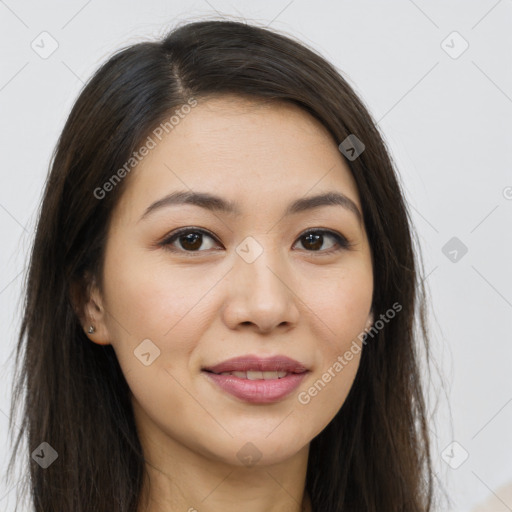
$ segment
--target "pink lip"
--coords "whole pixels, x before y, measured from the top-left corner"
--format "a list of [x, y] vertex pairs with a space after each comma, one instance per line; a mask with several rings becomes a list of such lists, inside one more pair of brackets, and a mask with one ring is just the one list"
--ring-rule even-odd
[[[297, 361], [281, 355], [268, 358], [261, 358], [256, 356], [249, 355], [230, 359], [211, 367], [203, 368], [203, 373], [214, 383], [228, 393], [242, 400], [252, 403], [269, 403], [281, 400], [297, 388], [308, 372], [308, 368]], [[254, 380], [243, 379], [232, 375], [218, 375], [223, 372], [244, 371], [252, 371], [285, 371], [290, 373], [283, 378], [266, 380], [262, 379]]]
[[242, 400], [253, 403], [269, 403], [279, 401], [291, 393], [300, 383], [308, 372], [298, 373], [292, 373], [280, 379], [275, 379], [265, 380], [261, 379], [257, 380], [250, 380], [241, 378], [231, 375], [220, 375], [206, 371], [202, 371], [207, 377], [225, 391]]
[[210, 367], [206, 367], [202, 369], [218, 374], [223, 372], [242, 371], [286, 371], [290, 373], [303, 373], [309, 369], [302, 364], [286, 356], [280, 355], [267, 358], [263, 358], [252, 355], [245, 355], [247, 356], [236, 357], [225, 361]]

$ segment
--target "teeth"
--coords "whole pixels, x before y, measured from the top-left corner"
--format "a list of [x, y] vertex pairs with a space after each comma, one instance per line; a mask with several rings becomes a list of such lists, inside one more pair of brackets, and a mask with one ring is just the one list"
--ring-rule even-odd
[[263, 372], [263, 379], [267, 380], [279, 378], [282, 378], [288, 375], [288, 372], [284, 371], [266, 371], [268, 372]]
[[288, 373], [285, 371], [249, 371], [245, 372], [239, 371], [235, 371], [231, 372], [224, 372], [219, 375], [231, 375], [235, 376], [239, 378], [250, 380], [268, 380], [279, 379], [285, 377]]

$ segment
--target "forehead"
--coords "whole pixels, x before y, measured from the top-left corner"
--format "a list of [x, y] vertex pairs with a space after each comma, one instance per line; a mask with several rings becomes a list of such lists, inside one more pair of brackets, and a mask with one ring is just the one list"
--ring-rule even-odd
[[287, 204], [292, 199], [329, 190], [336, 190], [348, 196], [356, 205], [360, 206], [357, 185], [330, 132], [315, 118], [294, 104], [283, 102], [258, 101], [237, 96], [228, 96], [202, 100], [186, 114], [159, 140], [153, 136], [156, 145], [138, 164], [127, 178], [126, 188], [116, 210], [121, 214], [127, 215], [135, 223], [149, 203], [174, 190], [185, 190], [197, 192], [213, 192], [246, 207], [249, 214], [256, 208], [268, 208], [269, 203]]

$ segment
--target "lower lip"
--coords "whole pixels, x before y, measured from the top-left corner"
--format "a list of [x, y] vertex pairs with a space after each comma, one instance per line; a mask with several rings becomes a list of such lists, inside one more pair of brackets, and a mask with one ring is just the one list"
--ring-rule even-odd
[[299, 374], [290, 374], [280, 379], [261, 380], [254, 380], [244, 379], [231, 375], [221, 375], [210, 372], [202, 371], [207, 377], [225, 391], [238, 398], [247, 402], [254, 403], [272, 403], [283, 399], [299, 386], [299, 385], [308, 372], [304, 372]]

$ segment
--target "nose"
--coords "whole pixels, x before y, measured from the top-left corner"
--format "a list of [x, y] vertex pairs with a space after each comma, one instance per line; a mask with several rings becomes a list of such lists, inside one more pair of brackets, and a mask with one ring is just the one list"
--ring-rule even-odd
[[263, 244], [259, 238], [262, 248], [262, 252], [254, 261], [249, 262], [237, 254], [235, 258], [234, 265], [227, 277], [226, 287], [227, 293], [222, 314], [225, 322], [231, 329], [250, 328], [260, 333], [269, 333], [278, 328], [285, 330], [293, 328], [298, 322], [300, 314], [299, 307], [300, 299], [297, 292], [291, 269], [282, 258], [277, 258], [276, 251]]

